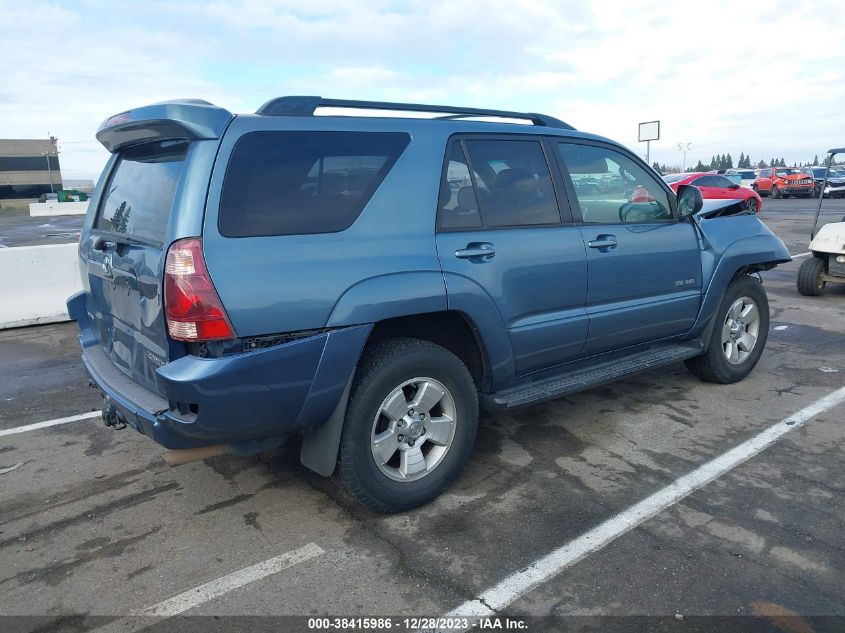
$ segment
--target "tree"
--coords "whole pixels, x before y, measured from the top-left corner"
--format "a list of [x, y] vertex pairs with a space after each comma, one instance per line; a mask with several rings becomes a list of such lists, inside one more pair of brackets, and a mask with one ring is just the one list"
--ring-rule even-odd
[[703, 164], [700, 159], [697, 164], [695, 166], [691, 171], [696, 172], [703, 172], [707, 171], [710, 167], [704, 164]]
[[813, 163], [811, 164], [815, 165], [819, 165], [819, 162], [818, 155], [814, 155]]
[[725, 169], [729, 169], [733, 168], [733, 161], [731, 156], [729, 152], [725, 158]]
[[766, 168], [770, 166], [762, 159], [758, 162], [757, 167], [760, 169]]
[[745, 157], [743, 152], [741, 152], [740, 156], [737, 163], [737, 168], [744, 168], [745, 164]]

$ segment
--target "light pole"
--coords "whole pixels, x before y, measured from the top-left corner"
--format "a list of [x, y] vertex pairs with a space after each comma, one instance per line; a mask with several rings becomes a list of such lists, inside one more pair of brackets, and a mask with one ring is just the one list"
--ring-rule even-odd
[[50, 183], [51, 193], [54, 193], [54, 188], [52, 178], [52, 174], [51, 165], [49, 159], [51, 154], [48, 152], [42, 152], [41, 155], [44, 155], [46, 158]]
[[692, 145], [691, 141], [686, 143], [677, 143], [678, 150], [683, 151], [682, 172], [685, 172], [686, 156], [686, 152], [692, 149]]

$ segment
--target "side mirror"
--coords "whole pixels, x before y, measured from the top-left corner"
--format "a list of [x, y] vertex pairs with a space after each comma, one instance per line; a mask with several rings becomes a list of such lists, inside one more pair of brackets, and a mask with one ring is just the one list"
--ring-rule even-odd
[[733, 190], [736, 190], [740, 188], [740, 185], [738, 184], [732, 184], [730, 188]]
[[703, 206], [703, 197], [699, 188], [692, 185], [679, 185], [677, 194], [679, 214], [683, 217], [689, 217], [699, 212]]

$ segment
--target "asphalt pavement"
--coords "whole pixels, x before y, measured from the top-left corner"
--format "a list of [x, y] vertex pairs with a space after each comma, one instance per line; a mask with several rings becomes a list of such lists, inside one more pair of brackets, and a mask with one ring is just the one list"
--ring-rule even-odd
[[[509, 617], [529, 630], [725, 630], [830, 631], [845, 629], [845, 452], [845, 403], [828, 399], [845, 385], [845, 286], [830, 287], [823, 296], [809, 299], [796, 293], [795, 276], [807, 249], [813, 201], [765, 199], [760, 218], [782, 237], [796, 260], [762, 275], [771, 302], [772, 324], [765, 353], [749, 379], [727, 387], [703, 383], [677, 364], [518, 412], [482, 415], [477, 441], [466, 471], [456, 484], [432, 504], [397, 516], [378, 516], [359, 507], [334, 480], [321, 478], [300, 467], [295, 445], [246, 459], [228, 455], [169, 469], [161, 459], [162, 448], [130, 430], [112, 431], [94, 417], [23, 432], [20, 427], [97, 410], [99, 403], [81, 368], [74, 323], [0, 331], [0, 473], [0, 506], [0, 611], [9, 630], [135, 630], [181, 613], [180, 626], [210, 630], [222, 622], [231, 631], [263, 624], [274, 631], [323, 629], [306, 618], [396, 616], [392, 630], [411, 630], [400, 618], [441, 616], [466, 603], [486, 607], [499, 596], [495, 616]], [[664, 507], [646, 502], [701, 469], [774, 428], [785, 434]], [[543, 560], [555, 571], [533, 584], [519, 575]], [[547, 560], [573, 543], [585, 543], [577, 558]], [[631, 507], [651, 507], [635, 526], [622, 523]], [[809, 407], [816, 413], [797, 424], [793, 415]], [[845, 202], [834, 201], [830, 220], [845, 212]], [[305, 619], [259, 619], [255, 616], [301, 616]]]

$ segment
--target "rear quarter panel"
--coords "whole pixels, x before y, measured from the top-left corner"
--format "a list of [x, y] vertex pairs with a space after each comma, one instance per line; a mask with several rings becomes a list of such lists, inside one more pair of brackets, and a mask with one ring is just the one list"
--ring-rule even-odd
[[412, 140], [356, 221], [345, 231], [321, 234], [235, 238], [222, 237], [218, 229], [218, 212], [226, 166], [237, 140], [247, 132], [270, 130], [307, 130], [409, 132], [409, 123], [387, 119], [355, 119], [312, 117], [238, 116], [225, 134], [211, 180], [203, 231], [204, 250], [209, 271], [239, 337], [372, 322], [379, 318], [446, 309], [445, 286], [437, 257], [434, 230], [440, 173], [447, 131], [412, 135]]

